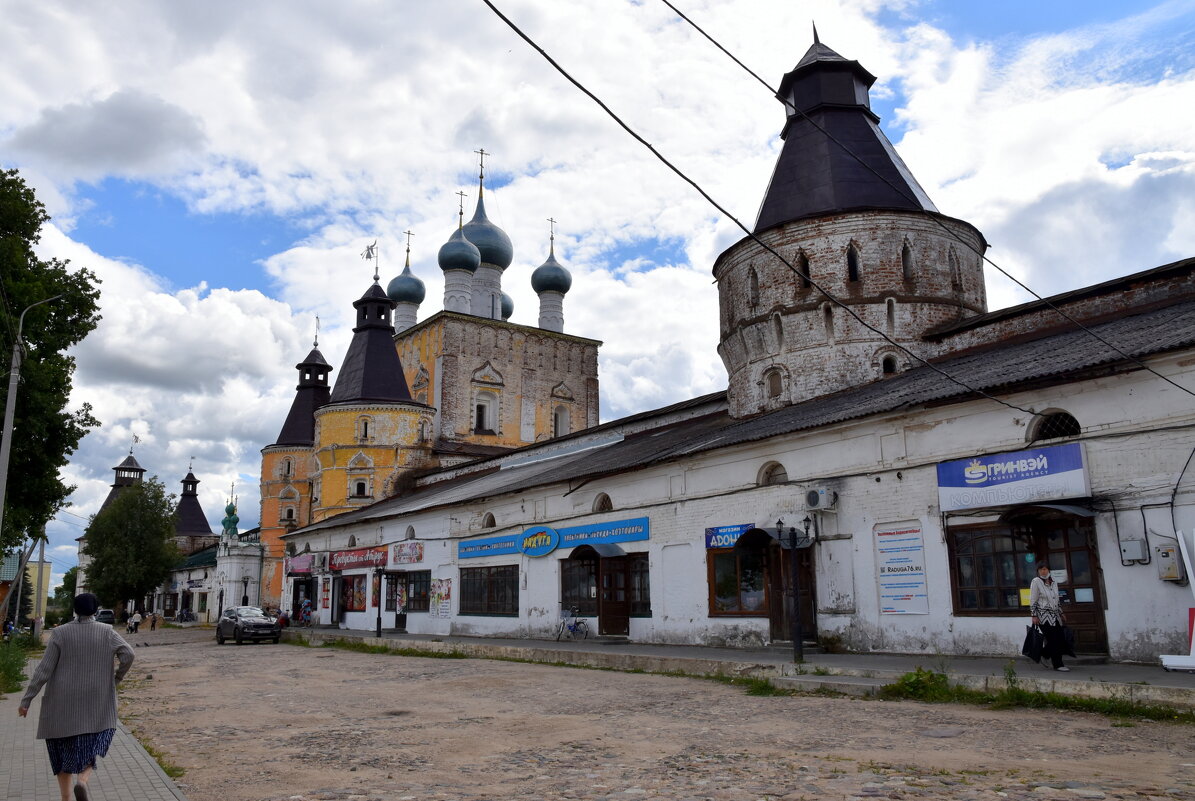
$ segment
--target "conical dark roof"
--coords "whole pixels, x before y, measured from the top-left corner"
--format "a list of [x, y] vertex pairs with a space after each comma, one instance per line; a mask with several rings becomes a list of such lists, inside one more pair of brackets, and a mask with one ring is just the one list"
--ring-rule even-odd
[[145, 471], [131, 453], [118, 465], [112, 468], [115, 473], [115, 479], [107, 496], [101, 506], [100, 511], [106, 509], [121, 492], [129, 487], [141, 482]]
[[275, 444], [287, 446], [303, 446], [308, 447], [314, 444], [314, 414], [317, 409], [329, 402], [331, 390], [328, 385], [328, 374], [332, 369], [316, 346], [303, 361], [296, 365], [300, 375], [295, 398]]
[[879, 127], [879, 118], [870, 110], [869, 89], [876, 79], [856, 61], [848, 60], [820, 42], [815, 42], [782, 82], [777, 96], [787, 103], [788, 120], [781, 135], [784, 142], [754, 228], [757, 233], [785, 222], [853, 210], [878, 209], [937, 211]]
[[182, 536], [204, 536], [213, 534], [210, 525], [203, 512], [197, 496], [197, 485], [199, 481], [191, 471], [182, 481], [183, 488], [175, 514], [175, 526], [176, 534]]
[[412, 399], [393, 340], [394, 334], [392, 315], [395, 304], [375, 282], [354, 305], [357, 310], [357, 325], [330, 398], [330, 403], [346, 403], [366, 401], [392, 402]]

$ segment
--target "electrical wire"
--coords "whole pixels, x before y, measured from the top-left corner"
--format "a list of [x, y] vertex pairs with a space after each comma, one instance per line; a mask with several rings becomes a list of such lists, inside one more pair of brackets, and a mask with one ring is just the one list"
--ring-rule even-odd
[[482, 0], [500, 19], [544, 58], [561, 75], [592, 100], [613, 120], [631, 136], [650, 151], [656, 158], [701, 195], [705, 200], [739, 228], [753, 241], [827, 298], [832, 303], [843, 309], [860, 324], [915, 360], [955, 384], [977, 395], [1029, 416], [1035, 413], [969, 385], [938, 367], [895, 340], [884, 332], [868, 323], [849, 306], [829, 292], [763, 241], [709, 194], [695, 181], [673, 164], [617, 115], [596, 95], [571, 75], [528, 35], [496, 7], [491, 0]]
[[[660, 0], [664, 4], [717, 48], [767, 89], [774, 96], [847, 154], [906, 200], [920, 208], [920, 203], [906, 189], [896, 185], [810, 117], [804, 110], [798, 108], [740, 60], [668, 0]], [[977, 254], [985, 262], [1065, 319], [1123, 357], [1186, 393], [1195, 396], [1195, 391], [1184, 387], [1145, 364], [1140, 358], [1130, 355], [1039, 294], [999, 265], [984, 253], [975, 249], [972, 245], [943, 223], [936, 215], [922, 211], [930, 219], [951, 238]]]

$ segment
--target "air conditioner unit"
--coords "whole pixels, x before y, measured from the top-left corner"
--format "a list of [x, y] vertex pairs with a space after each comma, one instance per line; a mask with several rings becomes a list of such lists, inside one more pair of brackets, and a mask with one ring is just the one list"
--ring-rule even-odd
[[837, 493], [825, 487], [809, 487], [805, 494], [805, 505], [807, 509], [827, 509], [831, 508], [836, 504], [838, 497]]

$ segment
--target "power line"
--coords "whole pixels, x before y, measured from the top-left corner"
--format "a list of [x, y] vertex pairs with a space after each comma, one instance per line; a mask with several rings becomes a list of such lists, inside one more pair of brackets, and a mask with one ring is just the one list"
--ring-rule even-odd
[[695, 181], [674, 165], [608, 107], [603, 101], [570, 74], [541, 47], [498, 9], [490, 0], [482, 0], [501, 20], [534, 49], [566, 79], [592, 100], [625, 131], [646, 148], [662, 163], [699, 193], [706, 201], [731, 221], [758, 245], [776, 258], [791, 271], [817, 290], [831, 302], [844, 310], [860, 324], [915, 360], [955, 384], [971, 392], [1029, 416], [1033, 416], [1034, 412], [993, 396], [969, 385], [938, 367], [862, 319], [855, 311], [817, 283], [807, 274], [802, 272], [770, 246], [762, 241], [737, 218], [711, 196]]
[[[804, 110], [798, 108], [740, 60], [668, 0], [660, 0], [670, 9], [768, 90], [773, 95], [861, 165], [905, 199], [920, 207], [917, 199], [883, 175], [809, 116]], [[1193, 396], [1195, 392], [1154, 370], [1137, 357], [1130, 355], [1039, 294], [999, 265], [984, 253], [976, 249], [934, 215], [924, 211], [926, 217], [930, 219], [950, 237], [978, 255], [981, 259], [1052, 310], [1124, 358], [1134, 363], [1177, 388]]]

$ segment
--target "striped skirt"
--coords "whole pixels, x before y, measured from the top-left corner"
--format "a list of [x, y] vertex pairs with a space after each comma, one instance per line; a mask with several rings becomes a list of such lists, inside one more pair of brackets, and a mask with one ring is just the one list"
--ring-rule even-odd
[[49, 738], [45, 740], [53, 773], [57, 775], [61, 773], [78, 774], [89, 768], [95, 768], [97, 757], [106, 757], [116, 729], [111, 728], [100, 732], [82, 734], [61, 738]]

